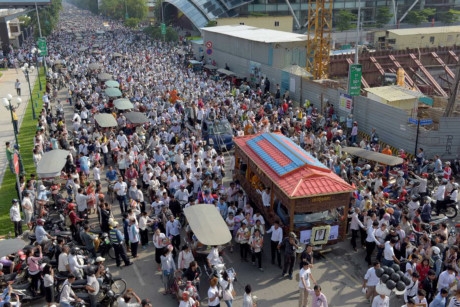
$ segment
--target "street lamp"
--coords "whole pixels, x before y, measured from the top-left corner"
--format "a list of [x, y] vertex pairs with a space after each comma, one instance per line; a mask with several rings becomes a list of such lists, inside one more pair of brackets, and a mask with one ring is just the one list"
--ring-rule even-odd
[[17, 136], [19, 127], [17, 117], [13, 116], [13, 110], [17, 108], [21, 104], [22, 100], [19, 96], [16, 100], [18, 102], [17, 103], [16, 107], [12, 106], [11, 102], [12, 98], [13, 98], [11, 94], [7, 94], [6, 96], [7, 97], [2, 99], [3, 105], [4, 105], [6, 109], [10, 111], [11, 120], [13, 125], [13, 129], [15, 141], [14, 149], [16, 154], [18, 155], [20, 172], [22, 174], [24, 174], [24, 172], [22, 160], [21, 156], [19, 152], [20, 146], [18, 142], [18, 138]]
[[42, 86], [40, 78], [40, 71], [38, 59], [39, 55], [39, 51], [38, 49], [34, 47], [31, 51], [33, 55], [34, 55], [36, 60], [37, 74], [37, 79], [38, 77], [40, 91], [42, 91]]
[[[31, 66], [28, 65], [28, 63], [25, 63], [21, 69], [23, 72], [25, 76], [28, 83], [30, 97], [30, 101], [32, 105], [32, 111], [33, 119], [35, 120], [36, 118], [34, 102], [33, 100], [31, 88], [29, 74], [33, 72], [35, 68], [33, 65]], [[40, 78], [39, 79], [40, 81]]]

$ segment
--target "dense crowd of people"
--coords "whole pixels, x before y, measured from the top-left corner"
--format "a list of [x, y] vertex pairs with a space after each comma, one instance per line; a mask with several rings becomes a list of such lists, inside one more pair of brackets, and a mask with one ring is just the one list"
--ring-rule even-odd
[[[265, 233], [270, 235], [272, 264], [280, 267], [283, 275], [292, 279], [298, 241], [294, 232], [285, 237], [278, 221], [266, 230], [264, 218], [253, 206], [238, 181], [223, 182], [227, 174], [232, 174], [235, 162], [202, 139], [201, 124], [206, 121], [228, 120], [235, 136], [264, 132], [279, 132], [290, 138], [357, 189], [351, 199], [348, 217], [352, 248], [358, 252], [358, 243], [366, 252], [365, 260], [370, 267], [365, 277], [366, 298], [375, 306], [389, 306], [389, 298], [375, 290], [381, 279], [376, 274], [381, 265], [401, 264], [411, 281], [404, 295], [405, 305], [424, 304], [434, 307], [444, 305], [456, 280], [458, 244], [459, 237], [449, 238], [447, 223], [443, 223], [431, 234], [422, 229], [432, 221], [432, 204], [427, 187], [428, 174], [440, 174], [444, 178], [434, 196], [440, 211], [446, 205], [457, 201], [457, 186], [449, 162], [443, 165], [439, 157], [427, 162], [420, 148], [414, 167], [403, 150], [396, 154], [405, 160], [397, 171], [371, 164], [359, 166], [359, 161], [350, 159], [341, 147], [349, 145], [393, 155], [389, 145], [381, 150], [377, 131], [358, 142], [358, 124], [350, 114], [344, 123], [339, 123], [333, 104], [327, 103], [321, 111], [310, 100], [294, 106], [288, 91], [281, 93], [280, 87], [261, 75], [256, 84], [238, 83], [232, 78], [220, 79], [188, 66], [184, 54], [191, 53], [191, 47], [181, 39], [177, 42], [152, 41], [145, 34], [125, 28], [119, 23], [66, 6], [56, 29], [48, 39], [47, 82], [34, 140], [33, 160], [36, 166], [44, 153], [56, 149], [70, 150], [62, 178], [72, 203], [66, 208], [73, 237], [84, 243], [95, 259], [96, 253], [91, 237], [85, 236], [90, 228], [81, 226], [89, 214], [97, 215], [101, 230], [107, 232], [115, 252], [117, 266], [130, 266], [151, 241], [155, 248], [155, 259], [164, 281], [164, 295], [169, 293], [176, 274], [183, 274], [188, 282], [180, 307], [200, 304], [195, 285], [201, 273], [191, 251], [195, 239], [188, 229], [186, 235], [190, 245], [181, 246], [182, 226], [180, 220], [183, 207], [201, 203], [214, 204], [221, 214], [233, 236], [230, 249], [238, 245], [242, 262], [249, 261], [263, 272], [262, 251]], [[53, 239], [41, 226], [42, 207], [52, 196], [44, 185], [36, 186], [36, 178], [22, 179], [18, 190], [23, 196], [22, 207], [27, 225], [37, 219], [36, 235], [38, 244]], [[299, 278], [299, 306], [307, 306], [308, 297], [312, 297], [313, 306], [327, 307], [327, 300], [312, 275], [313, 255], [311, 245], [301, 255]], [[208, 296], [208, 306], [220, 306], [221, 300], [231, 307], [234, 293], [232, 283], [235, 276], [229, 276], [225, 270], [222, 276], [211, 275]], [[128, 98], [134, 111], [143, 113], [147, 119], [144, 123], [133, 124], [126, 117], [126, 111], [115, 107], [114, 100], [121, 97]], [[13, 62], [34, 62], [34, 55], [29, 52], [31, 44], [26, 42], [22, 49], [13, 50], [9, 55]], [[17, 236], [21, 234], [19, 205], [14, 200], [11, 214]], [[101, 113], [112, 114], [117, 126], [106, 127], [94, 118]], [[114, 79], [122, 93], [113, 97], [107, 95], [105, 81]], [[216, 246], [207, 258], [210, 271], [221, 263]], [[254, 306], [251, 285], [246, 285], [243, 306]], [[149, 302], [140, 300], [132, 290], [121, 297], [126, 305], [131, 298], [146, 307]], [[78, 274], [78, 267], [69, 270], [63, 267], [61, 271], [70, 273], [69, 284]], [[269, 191], [260, 191], [263, 203], [270, 204]], [[74, 115], [66, 117], [63, 110], [70, 105]], [[456, 295], [450, 298], [450, 306], [459, 306]], [[73, 295], [69, 291], [66, 302], [61, 300], [61, 306], [67, 306]], [[116, 201], [119, 206], [121, 217], [111, 203]]]

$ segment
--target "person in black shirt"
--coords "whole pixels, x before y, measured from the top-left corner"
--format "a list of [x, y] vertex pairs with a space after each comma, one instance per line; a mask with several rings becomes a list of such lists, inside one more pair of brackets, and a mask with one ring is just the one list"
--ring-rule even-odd
[[182, 207], [178, 200], [176, 199], [175, 198], [173, 194], [170, 197], [169, 205], [169, 209], [170, 209], [173, 215], [178, 217], [182, 211]]
[[435, 296], [437, 291], [436, 286], [436, 274], [434, 270], [429, 270], [428, 275], [422, 282], [422, 289], [425, 290], [426, 294], [426, 298], [429, 304], [433, 300]]
[[192, 283], [194, 283], [197, 288], [198, 292], [199, 291], [199, 287], [200, 277], [202, 273], [201, 270], [196, 261], [192, 261], [189, 265], [189, 268], [186, 269], [183, 275], [183, 277], [185, 277], [187, 281], [192, 281]]

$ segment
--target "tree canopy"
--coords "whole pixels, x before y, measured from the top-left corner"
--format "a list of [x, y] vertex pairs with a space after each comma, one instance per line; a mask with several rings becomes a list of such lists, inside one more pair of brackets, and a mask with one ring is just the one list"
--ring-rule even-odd
[[[57, 24], [59, 17], [59, 13], [62, 7], [62, 3], [61, 0], [51, 0], [50, 5], [40, 8], [38, 11], [42, 35], [44, 37], [49, 36]], [[34, 34], [36, 38], [40, 36], [37, 17], [35, 9], [28, 14], [31, 23], [34, 27]]]
[[454, 23], [459, 20], [460, 12], [459, 10], [450, 9], [449, 11], [439, 13], [439, 17], [440, 21], [446, 24], [450, 24]]
[[[149, 36], [153, 39], [163, 40], [163, 36], [161, 33], [161, 28], [158, 26], [151, 26], [144, 28], [143, 32]], [[170, 42], [173, 41], [177, 41], [179, 36], [177, 32], [171, 27], [166, 27], [166, 33], [164, 37], [166, 41]]]
[[104, 15], [111, 18], [116, 19], [121, 19], [136, 18], [142, 20], [146, 18], [148, 11], [147, 3], [146, 0], [102, 0], [100, 8], [100, 12]]
[[419, 25], [423, 22], [424, 22], [428, 21], [429, 17], [433, 17], [436, 13], [436, 9], [430, 8], [425, 8], [427, 9], [419, 10], [413, 10], [408, 13], [406, 18], [406, 22], [413, 25]]
[[376, 27], [382, 27], [390, 22], [390, 21], [393, 16], [393, 15], [391, 12], [389, 7], [385, 6], [382, 6], [378, 8], [376, 13], [375, 20]]
[[347, 10], [340, 10], [337, 17], [336, 26], [338, 30], [343, 31], [348, 30], [353, 28], [354, 26], [352, 22], [357, 20], [357, 19], [356, 15]]

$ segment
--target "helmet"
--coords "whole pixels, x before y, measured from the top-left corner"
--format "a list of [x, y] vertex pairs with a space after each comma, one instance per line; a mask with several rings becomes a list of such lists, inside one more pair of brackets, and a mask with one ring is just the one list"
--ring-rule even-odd
[[355, 170], [359, 172], [361, 171], [361, 167], [356, 167]]
[[450, 161], [446, 161], [445, 164], [447, 165], [451, 165]]
[[402, 197], [403, 196], [407, 195], [407, 192], [404, 188], [401, 192]]
[[384, 192], [383, 195], [384, 198], [389, 198], [389, 193], [388, 192]]
[[38, 219], [37, 221], [37, 225], [43, 226], [45, 221], [42, 219]]
[[70, 210], [74, 210], [76, 206], [77, 205], [73, 203], [69, 203], [67, 207], [69, 211]]
[[458, 183], [454, 183], [453, 186], [454, 188], [458, 188], [459, 186], [459, 184]]
[[79, 247], [73, 247], [70, 252], [73, 256], [74, 255], [78, 254], [81, 250]]
[[422, 173], [422, 177], [427, 178], [428, 178], [428, 173]]
[[439, 247], [435, 246], [431, 248], [433, 249], [432, 250], [433, 254], [438, 255], [440, 254], [440, 250]]
[[19, 250], [17, 254], [18, 256], [21, 260], [25, 260], [26, 258], [26, 257], [25, 253], [21, 250], [20, 251]]

